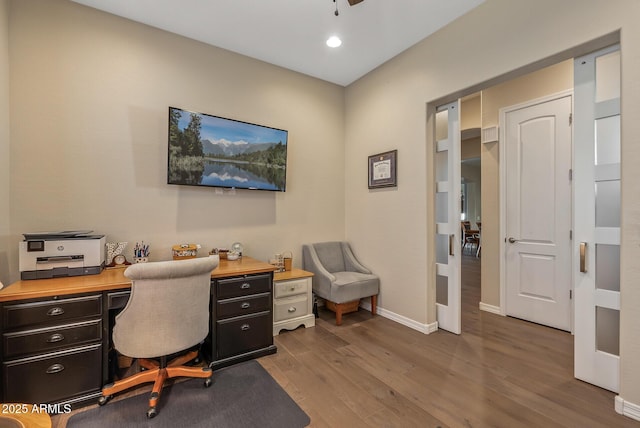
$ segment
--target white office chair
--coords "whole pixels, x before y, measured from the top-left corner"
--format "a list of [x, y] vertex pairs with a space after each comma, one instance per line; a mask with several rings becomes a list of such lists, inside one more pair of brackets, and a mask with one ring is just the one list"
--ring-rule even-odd
[[[156, 408], [165, 379], [176, 377], [189, 377], [204, 378], [206, 387], [211, 385], [212, 370], [207, 367], [187, 367], [182, 365], [198, 357], [198, 351], [194, 350], [167, 363], [167, 356], [190, 349], [199, 344], [205, 339], [209, 331], [211, 272], [218, 266], [219, 260], [218, 255], [209, 257], [184, 260], [134, 264], [125, 269], [124, 275], [132, 280], [131, 295], [125, 308], [117, 315], [113, 335], [114, 346], [121, 354], [138, 359], [138, 364], [147, 370], [104, 386], [99, 404], [104, 405], [116, 393], [147, 382], [155, 382], [149, 400], [148, 419], [153, 417], [158, 413]], [[148, 358], [159, 358], [159, 362], [151, 360]]]

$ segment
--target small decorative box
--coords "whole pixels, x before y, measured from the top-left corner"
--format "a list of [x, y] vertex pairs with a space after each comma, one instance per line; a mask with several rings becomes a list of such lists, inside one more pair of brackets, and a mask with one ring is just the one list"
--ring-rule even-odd
[[197, 257], [197, 253], [198, 249], [196, 244], [179, 244], [172, 247], [173, 257], [174, 260], [178, 260], [189, 259]]

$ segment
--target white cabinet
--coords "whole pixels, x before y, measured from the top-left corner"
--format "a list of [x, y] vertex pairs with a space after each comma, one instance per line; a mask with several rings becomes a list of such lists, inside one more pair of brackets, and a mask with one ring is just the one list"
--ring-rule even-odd
[[315, 317], [312, 310], [313, 305], [312, 290], [312, 273], [298, 269], [294, 269], [289, 271], [274, 273], [273, 321], [273, 336], [278, 335], [282, 329], [291, 330], [303, 325], [309, 327], [315, 326]]

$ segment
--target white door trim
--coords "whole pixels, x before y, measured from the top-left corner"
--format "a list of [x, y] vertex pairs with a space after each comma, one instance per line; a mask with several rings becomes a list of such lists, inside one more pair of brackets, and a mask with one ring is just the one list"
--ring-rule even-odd
[[[500, 314], [506, 317], [506, 246], [505, 242], [507, 234], [506, 227], [506, 168], [505, 147], [506, 131], [505, 126], [507, 114], [513, 111], [562, 98], [570, 96], [573, 104], [573, 90], [570, 89], [539, 98], [523, 102], [512, 106], [504, 107], [499, 110], [499, 139], [498, 143], [499, 157], [499, 192], [500, 198], [499, 207], [500, 223], [499, 249], [500, 253], [499, 262], [500, 302]], [[574, 329], [573, 320], [573, 300], [572, 303], [572, 316], [571, 333]], [[571, 143], [572, 159], [573, 166], [573, 142]], [[572, 186], [572, 200], [573, 198], [573, 184]], [[572, 273], [572, 285], [573, 283], [573, 271]]]

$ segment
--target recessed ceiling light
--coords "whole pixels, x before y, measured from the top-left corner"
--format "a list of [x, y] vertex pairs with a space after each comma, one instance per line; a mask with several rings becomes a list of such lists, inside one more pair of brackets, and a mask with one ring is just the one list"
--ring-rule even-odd
[[340, 38], [336, 36], [331, 36], [326, 42], [327, 46], [332, 47], [332, 48], [339, 47], [342, 43], [342, 42]]

